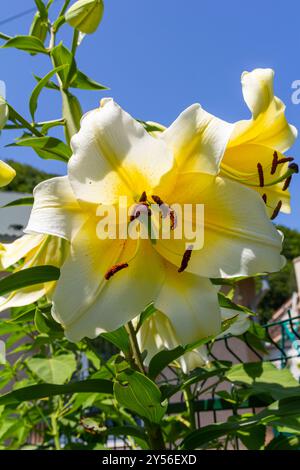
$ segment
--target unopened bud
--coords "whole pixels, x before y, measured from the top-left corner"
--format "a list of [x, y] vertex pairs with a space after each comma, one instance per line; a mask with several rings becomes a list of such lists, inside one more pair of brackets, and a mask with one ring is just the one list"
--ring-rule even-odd
[[103, 16], [104, 8], [103, 0], [78, 0], [69, 8], [65, 15], [66, 21], [74, 28], [85, 34], [90, 34], [96, 31], [101, 21]]

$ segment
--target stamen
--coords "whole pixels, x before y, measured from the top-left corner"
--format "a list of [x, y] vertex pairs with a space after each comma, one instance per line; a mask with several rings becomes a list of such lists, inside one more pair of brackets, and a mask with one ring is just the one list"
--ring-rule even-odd
[[273, 155], [273, 158], [271, 170], [271, 175], [275, 174], [277, 168], [278, 162], [278, 155], [276, 151], [275, 151]]
[[259, 176], [259, 181], [260, 187], [264, 187], [264, 177], [262, 165], [259, 163], [257, 163], [258, 174]]
[[282, 191], [286, 191], [290, 185], [292, 178], [292, 176], [289, 176], [285, 181], [283, 188], [282, 186]]
[[192, 247], [188, 247], [190, 248], [186, 250], [183, 255], [180, 268], [178, 270], [179, 273], [183, 272], [187, 267], [191, 257], [192, 251]]
[[154, 201], [154, 202], [160, 206], [164, 204], [164, 203], [160, 197], [155, 195], [153, 195], [151, 196]]
[[128, 267], [128, 263], [120, 263], [111, 267], [104, 276], [106, 280], [108, 280], [114, 275], [121, 270]]
[[282, 206], [282, 201], [280, 200], [277, 205], [273, 212], [272, 217], [271, 215], [271, 220], [274, 220], [277, 216], [278, 215], [280, 210]]
[[170, 215], [170, 226], [171, 230], [174, 230], [176, 226], [177, 223], [175, 211], [174, 210], [170, 210], [169, 217]]
[[299, 168], [297, 164], [296, 163], [292, 163], [287, 167], [295, 173], [299, 173]]
[[294, 158], [292, 157], [285, 157], [283, 158], [278, 160], [277, 163], [280, 164], [286, 163], [289, 162], [293, 162], [294, 160]]
[[262, 198], [265, 204], [267, 203], [267, 195], [264, 193], [262, 196]]
[[144, 190], [139, 200], [139, 202], [146, 202], [147, 200], [147, 196], [145, 191]]

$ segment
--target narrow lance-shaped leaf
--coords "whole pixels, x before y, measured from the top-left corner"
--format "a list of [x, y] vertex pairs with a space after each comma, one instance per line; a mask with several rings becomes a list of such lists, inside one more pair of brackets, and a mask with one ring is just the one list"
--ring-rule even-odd
[[60, 271], [57, 267], [51, 266], [39, 266], [22, 270], [12, 274], [0, 280], [0, 296], [2, 296], [19, 289], [47, 282], [54, 281], [58, 280], [60, 275]]
[[46, 159], [53, 159], [61, 161], [66, 162], [68, 161], [72, 154], [70, 147], [60, 140], [56, 138], [48, 136], [44, 136], [40, 137], [26, 137], [21, 139], [14, 143], [8, 146], [32, 147], [40, 157]]
[[3, 48], [15, 48], [31, 53], [40, 53], [47, 54], [47, 51], [44, 46], [42, 41], [38, 38], [33, 36], [15, 36], [7, 41], [2, 47]]
[[33, 205], [34, 199], [33, 197], [24, 197], [10, 202], [2, 207], [3, 208], [18, 206], [31, 205]]
[[41, 399], [59, 395], [78, 393], [102, 393], [113, 394], [113, 384], [111, 381], [104, 379], [94, 379], [92, 380], [88, 380], [70, 383], [64, 385], [42, 384], [22, 388], [6, 394], [0, 397], [0, 405], [16, 405], [23, 402]]
[[38, 99], [40, 94], [42, 90], [47, 84], [52, 77], [54, 75], [60, 71], [61, 70], [67, 67], [67, 64], [64, 64], [57, 67], [52, 70], [43, 77], [38, 83], [34, 89], [31, 95], [29, 105], [30, 110], [33, 121], [34, 121], [35, 117], [35, 113], [37, 108]]

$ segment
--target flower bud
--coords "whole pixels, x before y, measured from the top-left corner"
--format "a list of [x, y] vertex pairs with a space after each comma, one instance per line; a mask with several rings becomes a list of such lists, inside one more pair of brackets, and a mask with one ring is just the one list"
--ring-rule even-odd
[[47, 35], [48, 29], [48, 24], [47, 20], [41, 18], [41, 16], [39, 12], [37, 12], [34, 17], [33, 21], [31, 25], [29, 33], [30, 35], [38, 38], [44, 43], [45, 40]]
[[103, 0], [78, 0], [69, 8], [65, 15], [66, 21], [74, 28], [78, 30], [83, 33], [88, 34], [95, 32], [101, 21], [103, 16], [104, 8]]

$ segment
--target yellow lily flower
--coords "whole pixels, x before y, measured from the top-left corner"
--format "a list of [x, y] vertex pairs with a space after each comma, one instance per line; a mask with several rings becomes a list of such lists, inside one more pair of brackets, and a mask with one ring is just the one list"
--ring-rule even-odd
[[285, 116], [285, 105], [278, 97], [274, 96], [273, 84], [274, 80], [274, 72], [270, 69], [256, 69], [251, 72], [244, 72], [241, 77], [242, 88], [244, 99], [252, 114], [252, 119], [239, 121], [234, 126], [233, 132], [229, 140], [221, 165], [221, 174], [238, 181], [258, 191], [265, 201], [269, 215], [274, 219], [280, 210], [286, 213], [290, 213], [290, 195], [288, 189], [291, 174], [298, 169], [294, 163], [289, 171], [289, 164], [293, 159], [283, 155], [293, 144], [297, 136], [297, 129], [288, 123]]
[[[0, 244], [0, 270], [5, 270], [9, 267], [16, 265], [13, 272], [17, 272], [21, 270], [37, 266], [50, 265], [55, 266], [60, 268], [65, 260], [68, 250], [69, 243], [62, 239], [50, 235], [40, 234], [25, 234], [24, 236], [9, 244]], [[46, 295], [50, 299], [55, 287], [56, 282], [48, 282], [18, 290], [0, 298], [0, 312], [13, 307], [25, 306], [35, 302]]]
[[[114, 330], [135, 317], [153, 300], [157, 309], [169, 317], [173, 324], [177, 322], [185, 336], [185, 342], [189, 343], [220, 332], [221, 318], [216, 290], [205, 277], [249, 276], [257, 273], [278, 271], [284, 262], [280, 255], [281, 237], [267, 217], [264, 204], [257, 193], [233, 181], [217, 175], [222, 157], [232, 130], [231, 125], [214, 118], [195, 104], [177, 119], [185, 124], [178, 129], [177, 122], [164, 134], [164, 138], [155, 138], [147, 133], [145, 129], [111, 99], [104, 99], [100, 108], [87, 113], [82, 120], [80, 131], [72, 139], [73, 155], [69, 161], [67, 178], [54, 178], [38, 185], [34, 193], [35, 201], [27, 231], [51, 234], [71, 241], [70, 255], [64, 264], [53, 297], [53, 315], [64, 327], [66, 336], [74, 342], [84, 337], [94, 337], [104, 331]], [[113, 237], [104, 239], [98, 236], [99, 208], [123, 210], [123, 197], [126, 196], [126, 208], [132, 205], [149, 207], [150, 199], [163, 202], [171, 210], [172, 204], [205, 204], [204, 247], [198, 251], [186, 248], [188, 239], [150, 239]], [[136, 222], [128, 216], [127, 224], [130, 228]]]

